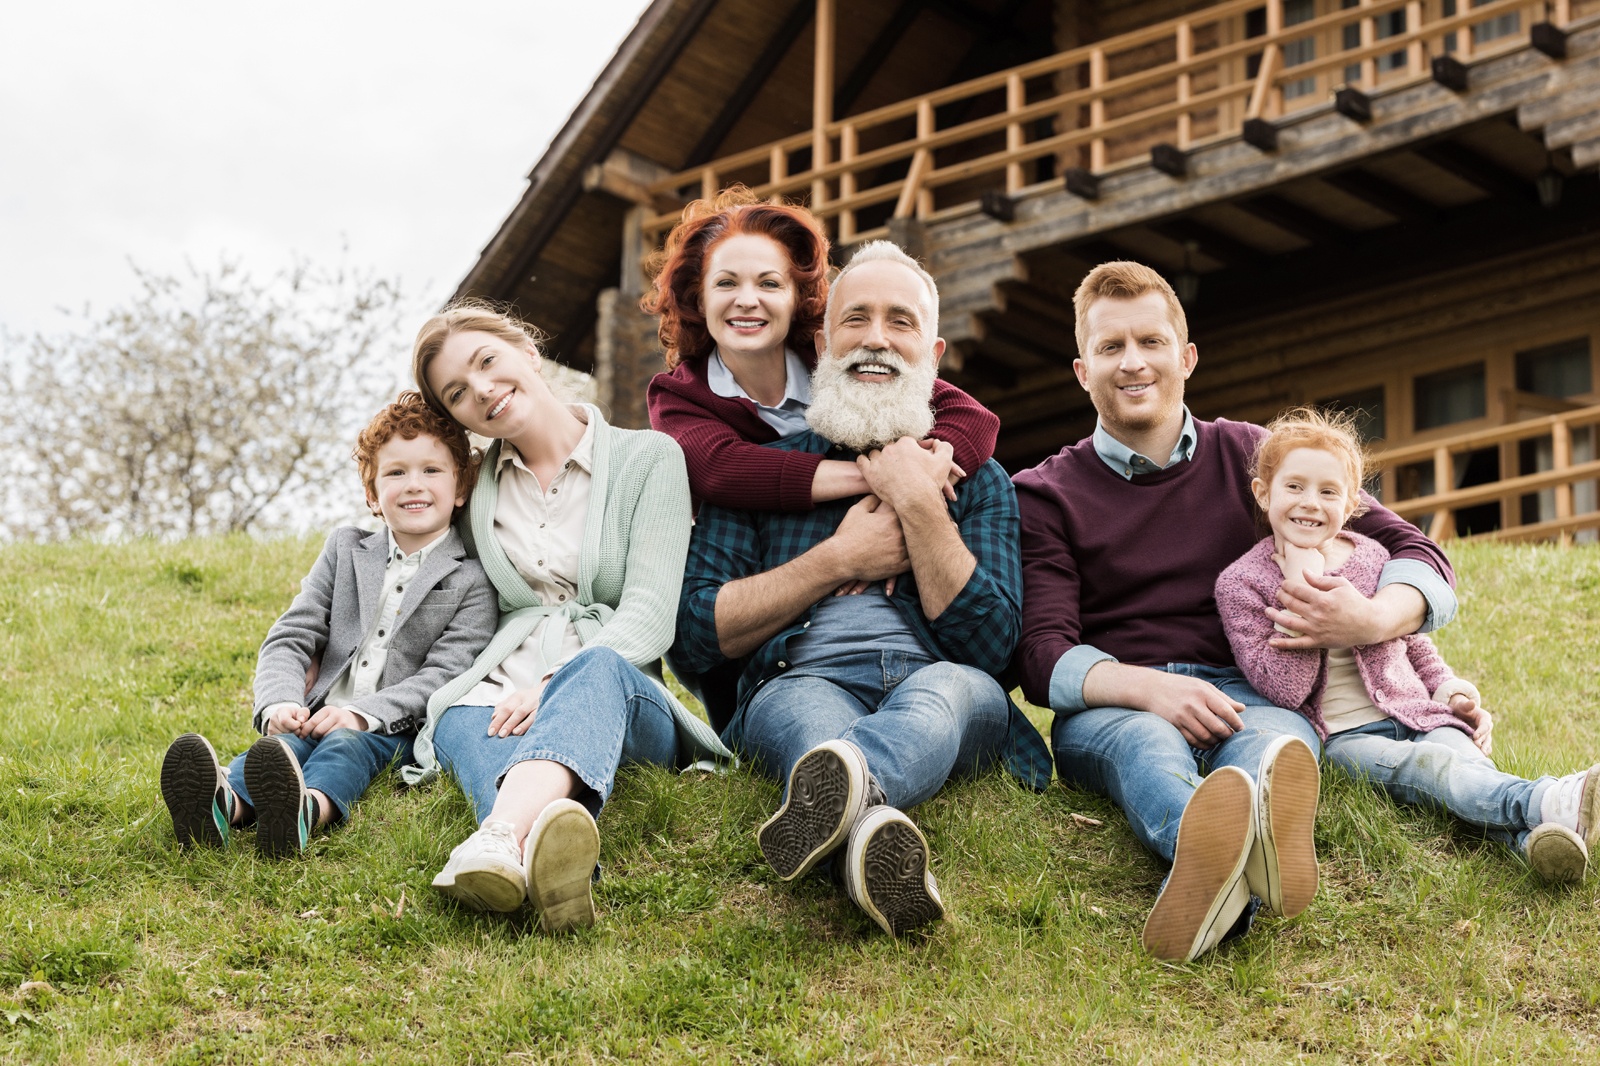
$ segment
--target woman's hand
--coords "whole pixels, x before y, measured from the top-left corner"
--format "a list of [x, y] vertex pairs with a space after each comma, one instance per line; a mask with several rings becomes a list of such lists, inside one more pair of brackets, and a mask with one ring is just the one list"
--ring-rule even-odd
[[923, 438], [918, 444], [942, 459], [948, 461], [948, 467], [943, 488], [944, 498], [953, 503], [956, 499], [956, 485], [969, 475], [953, 460], [953, 447], [947, 442], [934, 438]]
[[516, 690], [497, 704], [489, 723], [486, 735], [504, 737], [512, 735], [524, 735], [531, 726], [541, 702], [542, 694], [549, 679], [548, 675], [533, 688]]
[[1493, 722], [1491, 714], [1480, 706], [1470, 696], [1457, 693], [1449, 699], [1449, 707], [1456, 716], [1473, 728], [1473, 742], [1485, 756], [1492, 756], [1492, 734]]

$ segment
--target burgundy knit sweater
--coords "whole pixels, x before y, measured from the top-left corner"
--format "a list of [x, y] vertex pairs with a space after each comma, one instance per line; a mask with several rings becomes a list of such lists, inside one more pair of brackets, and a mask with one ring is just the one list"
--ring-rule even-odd
[[[754, 401], [741, 397], [721, 397], [712, 391], [707, 378], [707, 358], [683, 361], [673, 371], [656, 374], [648, 386], [647, 403], [652, 427], [676, 439], [686, 458], [689, 480], [697, 508], [700, 501], [731, 508], [794, 512], [812, 510], [812, 484], [823, 454], [770, 449], [760, 446], [778, 439], [778, 433], [760, 418]], [[930, 435], [952, 444], [955, 462], [967, 472], [975, 472], [993, 456], [999, 428], [999, 418], [957, 387], [939, 379], [935, 383], [932, 399], [936, 421]], [[804, 360], [814, 368], [814, 355]]]
[[[1181, 663], [1234, 667], [1234, 657], [1218, 616], [1213, 590], [1219, 574], [1257, 542], [1266, 529], [1250, 489], [1250, 462], [1263, 429], [1245, 422], [1194, 420], [1197, 439], [1192, 459], [1129, 481], [1108, 468], [1089, 437], [1013, 478], [1019, 499], [1024, 580], [1023, 629], [1016, 662], [1028, 700], [1048, 707], [1051, 675], [1061, 656], [1079, 643], [1091, 645], [1128, 664], [1154, 666]], [[1454, 576], [1446, 557], [1421, 531], [1366, 496], [1370, 511], [1348, 527], [1381, 543], [1394, 558], [1420, 559], [1453, 585]]]

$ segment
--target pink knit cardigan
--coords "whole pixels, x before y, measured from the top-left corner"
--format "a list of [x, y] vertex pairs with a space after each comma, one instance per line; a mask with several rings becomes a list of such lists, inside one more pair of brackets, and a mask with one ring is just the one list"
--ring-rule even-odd
[[[1221, 620], [1240, 669], [1256, 691], [1282, 708], [1293, 708], [1305, 715], [1323, 739], [1328, 738], [1321, 705], [1327, 681], [1327, 655], [1322, 649], [1286, 650], [1271, 647], [1268, 642], [1276, 631], [1263, 609], [1278, 605], [1276, 594], [1284, 578], [1273, 557], [1273, 540], [1268, 536], [1222, 572], [1214, 589]], [[1450, 725], [1471, 733], [1472, 729], [1433, 696], [1456, 678], [1426, 635], [1416, 634], [1353, 649], [1354, 657], [1369, 698], [1385, 714], [1419, 733]], [[1364, 536], [1347, 531], [1340, 533], [1355, 545], [1351, 556], [1344, 565], [1328, 574], [1345, 577], [1361, 595], [1372, 597], [1389, 554], [1380, 544]]]

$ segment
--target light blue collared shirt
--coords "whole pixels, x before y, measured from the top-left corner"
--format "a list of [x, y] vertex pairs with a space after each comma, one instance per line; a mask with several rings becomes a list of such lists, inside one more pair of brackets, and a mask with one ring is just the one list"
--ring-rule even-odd
[[[1454, 619], [1458, 604], [1454, 592], [1446, 581], [1426, 563], [1412, 559], [1392, 559], [1383, 567], [1378, 584], [1379, 590], [1391, 584], [1405, 584], [1414, 588], [1425, 598], [1426, 618], [1417, 632], [1426, 633], [1442, 627]], [[1096, 453], [1114, 472], [1128, 480], [1138, 475], [1152, 473], [1192, 459], [1197, 439], [1192, 416], [1185, 405], [1183, 423], [1178, 442], [1165, 463], [1158, 465], [1111, 436], [1098, 421], [1092, 438]], [[1084, 682], [1090, 670], [1100, 662], [1117, 661], [1113, 656], [1091, 645], [1080, 643], [1063, 654], [1052, 671], [1049, 695], [1051, 709], [1059, 713], [1072, 714], [1088, 708], [1083, 693]]]
[[755, 400], [740, 386], [720, 355], [720, 351], [714, 349], [708, 358], [707, 369], [708, 384], [715, 394], [727, 398], [746, 398], [756, 405], [758, 416], [783, 438], [810, 429], [805, 414], [812, 400], [809, 369], [792, 350], [785, 349], [786, 384], [784, 397], [779, 405], [770, 407]]

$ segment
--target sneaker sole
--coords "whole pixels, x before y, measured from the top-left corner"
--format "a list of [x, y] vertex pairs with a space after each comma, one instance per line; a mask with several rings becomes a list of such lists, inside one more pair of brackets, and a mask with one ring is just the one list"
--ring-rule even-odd
[[1539, 877], [1547, 883], [1558, 884], [1582, 882], [1587, 870], [1588, 855], [1582, 839], [1575, 833], [1552, 823], [1543, 823], [1532, 831], [1527, 841], [1526, 850], [1529, 863]]
[[1262, 810], [1260, 843], [1265, 853], [1268, 890], [1263, 899], [1269, 909], [1284, 917], [1296, 917], [1308, 907], [1317, 892], [1319, 877], [1314, 835], [1320, 779], [1316, 758], [1303, 743], [1297, 742], [1284, 745], [1264, 772], [1259, 786]]
[[1582, 840], [1587, 853], [1592, 854], [1600, 843], [1600, 771], [1600, 763], [1590, 770], [1580, 797], [1578, 820], [1578, 834]]
[[852, 775], [844, 760], [856, 756], [831, 743], [806, 752], [790, 771], [788, 795], [779, 810], [758, 831], [758, 842], [765, 859], [782, 880], [789, 881], [804, 874], [847, 839], [853, 820], [850, 813], [859, 811], [864, 801], [866, 768], [859, 764], [859, 773]]
[[528, 845], [527, 897], [539, 913], [541, 925], [547, 933], [556, 934], [593, 925], [596, 917], [591, 889], [593, 872], [599, 857], [600, 843], [596, 824], [587, 811], [575, 803], [554, 812], [541, 827], [537, 822]]
[[447, 895], [476, 910], [509, 913], [518, 910], [526, 897], [526, 888], [519, 869], [513, 874], [499, 869], [480, 869], [457, 872], [453, 883], [446, 885], [435, 881], [434, 886]]
[[1153, 957], [1189, 962], [1221, 916], [1221, 905], [1227, 892], [1242, 873], [1253, 835], [1254, 791], [1250, 779], [1241, 771], [1226, 767], [1207, 776], [1188, 803], [1181, 820], [1173, 865], [1169, 878], [1147, 920], [1142, 935], [1143, 946]]
[[929, 849], [925, 838], [913, 823], [902, 817], [885, 820], [880, 826], [866, 829], [861, 843], [851, 849], [851, 859], [863, 888], [859, 902], [863, 910], [883, 929], [895, 937], [941, 919], [946, 915], [942, 902], [928, 883]]
[[219, 849], [226, 845], [227, 839], [219, 825], [217, 794], [222, 773], [213, 747], [202, 735], [189, 733], [180, 736], [170, 745], [164, 757], [160, 773], [160, 790], [173, 821], [174, 832], [180, 846], [202, 845]]
[[272, 858], [282, 858], [301, 854], [306, 840], [301, 836], [300, 819], [306, 793], [302, 771], [296, 759], [283, 742], [274, 737], [264, 737], [257, 740], [248, 751], [244, 766], [245, 782], [255, 806], [257, 821], [256, 845], [259, 853]]

